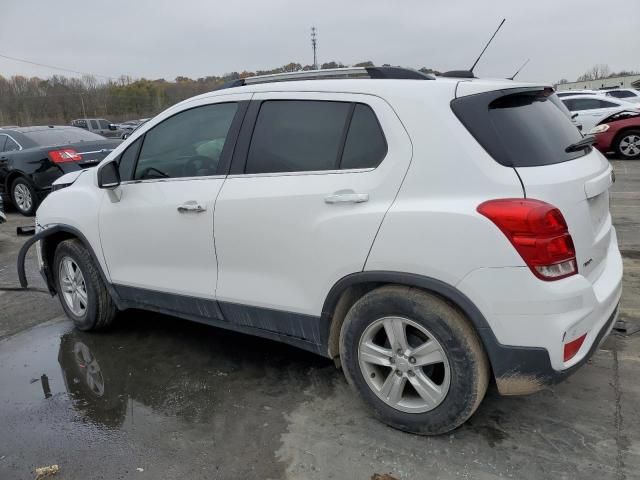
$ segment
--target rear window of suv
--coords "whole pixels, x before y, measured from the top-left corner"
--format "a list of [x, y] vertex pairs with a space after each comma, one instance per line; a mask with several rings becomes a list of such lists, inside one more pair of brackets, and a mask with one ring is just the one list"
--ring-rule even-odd
[[466, 96], [453, 100], [451, 106], [454, 112], [461, 122], [487, 152], [500, 164], [513, 167], [524, 167], [550, 165], [567, 161], [583, 156], [590, 150], [586, 148], [575, 152], [565, 152], [568, 146], [584, 138], [571, 121], [556, 95], [549, 95], [548, 90], [533, 90], [515, 89], [511, 94], [508, 89]]

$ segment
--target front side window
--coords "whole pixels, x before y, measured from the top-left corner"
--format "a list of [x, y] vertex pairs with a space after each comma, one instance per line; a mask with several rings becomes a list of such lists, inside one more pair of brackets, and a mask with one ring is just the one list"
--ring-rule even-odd
[[133, 173], [135, 165], [135, 162], [138, 156], [142, 142], [143, 137], [140, 137], [134, 142], [123, 152], [118, 160], [119, 170], [121, 181], [128, 181], [133, 179]]
[[134, 176], [135, 180], [205, 176], [215, 175], [228, 132], [238, 107], [237, 103], [224, 103], [198, 107], [178, 113], [149, 130], [145, 135]]
[[572, 111], [578, 111], [591, 110], [595, 109], [602, 108], [600, 104], [600, 100], [593, 98], [594, 99], [588, 98], [590, 99], [570, 99], [564, 101], [568, 108]]
[[99, 120], [98, 121], [100, 128], [101, 129], [105, 129], [103, 130], [109, 129], [109, 122], [105, 121], [107, 120]]
[[341, 169], [374, 168], [378, 166], [386, 154], [387, 148], [383, 133], [372, 109], [368, 105], [334, 101], [300, 100], [271, 100], [262, 103], [256, 122], [247, 158], [245, 174], [323, 171]]

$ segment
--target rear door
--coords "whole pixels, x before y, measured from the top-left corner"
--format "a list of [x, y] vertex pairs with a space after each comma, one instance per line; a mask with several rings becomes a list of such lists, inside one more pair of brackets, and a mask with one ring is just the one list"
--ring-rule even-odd
[[316, 316], [320, 315], [323, 301], [332, 285], [344, 276], [362, 270], [376, 233], [401, 184], [411, 159], [411, 145], [407, 134], [391, 107], [382, 99], [368, 95], [284, 92], [255, 94], [241, 133], [231, 173], [224, 184], [216, 204], [215, 237], [219, 263], [218, 299], [226, 317], [231, 320], [300, 337], [312, 337], [311, 331], [290, 321], [280, 325], [265, 321], [264, 311], [244, 309], [242, 316], [232, 310], [239, 304]]
[[[541, 200], [558, 207], [566, 220], [575, 245], [579, 273], [594, 281], [603, 269], [612, 229], [608, 190], [612, 183], [611, 167], [605, 157], [594, 148], [589, 147], [573, 151], [566, 147], [582, 139], [582, 135], [576, 130], [566, 116], [554, 103], [558, 100], [543, 89], [513, 89], [511, 94], [508, 90], [464, 97], [454, 101], [454, 110], [461, 120], [497, 162], [516, 169], [522, 181], [526, 197]], [[477, 97], [477, 106], [484, 106], [477, 115], [472, 115], [472, 110], [465, 106], [475, 100], [471, 97]]]

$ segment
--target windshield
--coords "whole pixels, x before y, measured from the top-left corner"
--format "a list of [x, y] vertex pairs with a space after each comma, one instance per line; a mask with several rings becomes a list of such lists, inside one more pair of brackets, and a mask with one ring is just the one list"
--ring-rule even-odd
[[559, 163], [577, 158], [584, 155], [588, 149], [567, 153], [566, 148], [583, 138], [555, 95], [549, 95], [548, 90], [527, 90], [515, 89], [515, 93], [505, 94], [504, 90], [497, 92], [490, 92], [458, 98], [451, 103], [454, 112], [469, 131], [491, 156], [502, 165], [517, 167], [538, 166]]
[[36, 130], [27, 132], [23, 132], [23, 135], [30, 139], [39, 146], [55, 146], [88, 141], [105, 140], [105, 138], [99, 135], [77, 128], [69, 127], [71, 128], [48, 128], [40, 130]]

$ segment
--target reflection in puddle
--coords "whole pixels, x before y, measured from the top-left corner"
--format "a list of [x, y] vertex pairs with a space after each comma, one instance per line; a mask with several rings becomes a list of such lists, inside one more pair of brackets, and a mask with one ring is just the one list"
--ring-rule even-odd
[[[9, 457], [0, 463], [0, 478], [21, 477], [30, 464], [42, 464], [47, 452], [51, 453], [51, 463], [62, 462], [61, 457], [74, 465], [74, 478], [93, 478], [90, 466], [104, 468], [106, 454], [145, 459], [144, 472], [164, 479], [169, 472], [208, 471], [213, 468], [220, 478], [254, 478], [251, 472], [262, 471], [265, 478], [281, 478], [284, 466], [274, 457], [287, 426], [285, 414], [306, 398], [304, 393], [311, 385], [320, 395], [329, 395], [337, 372], [330, 361], [282, 344], [155, 315], [134, 313], [129, 314], [113, 332], [87, 333], [76, 330], [66, 321], [37, 327], [0, 343], [0, 424], [7, 426], [6, 433], [0, 436], [0, 452], [19, 452], [20, 459]], [[127, 465], [120, 460], [109, 465], [105, 478], [113, 478], [138, 467], [141, 459]], [[176, 465], [175, 455], [182, 457]]]

